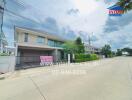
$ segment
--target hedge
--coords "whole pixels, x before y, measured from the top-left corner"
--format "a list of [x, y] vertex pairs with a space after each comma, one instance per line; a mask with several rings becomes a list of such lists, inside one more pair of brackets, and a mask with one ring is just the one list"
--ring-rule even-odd
[[0, 56], [9, 56], [9, 54], [7, 53], [0, 53]]
[[99, 59], [98, 55], [94, 54], [75, 54], [75, 62], [84, 62], [88, 61], [97, 60]]

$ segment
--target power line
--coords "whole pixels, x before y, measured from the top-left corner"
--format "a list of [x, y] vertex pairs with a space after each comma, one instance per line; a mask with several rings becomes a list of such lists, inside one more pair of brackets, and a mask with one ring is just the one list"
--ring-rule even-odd
[[28, 7], [22, 3], [17, 1], [18, 0], [5, 0], [8, 2], [13, 2], [17, 4], [19, 6], [20, 6], [25, 9]]
[[19, 14], [16, 13], [6, 8], [5, 7], [5, 12], [7, 12], [18, 17], [20, 17], [27, 20], [31, 21], [35, 23], [40, 24], [40, 23], [36, 21], [31, 19], [32, 18], [28, 18]]
[[[13, 0], [14, 2], [23, 7], [26, 9], [27, 8], [31, 8], [33, 12], [34, 11], [36, 12], [35, 13], [42, 12], [38, 9], [36, 8], [31, 5], [28, 4], [20, 0]], [[13, 15], [17, 16], [30, 21], [35, 23], [40, 24], [42, 23], [42, 20], [38, 19], [36, 19], [40, 22], [38, 22], [30, 18], [26, 17], [14, 12], [15, 11], [12, 11], [6, 8], [5, 11], [12, 14]], [[41, 13], [42, 14], [41, 15], [45, 16], [45, 15]], [[35, 11], [36, 9], [38, 10], [36, 11]], [[7, 1], [8, 1], [9, 0], [7, 0]], [[40, 14], [40, 13], [39, 13], [39, 14]]]
[[29, 6], [26, 6], [23, 2], [16, 0], [12, 0], [17, 3], [23, 7], [27, 7], [26, 8]]
[[20, 0], [12, 0], [23, 6], [27, 8], [31, 8], [34, 12], [35, 10], [35, 13], [37, 13], [41, 15], [46, 16], [45, 14], [41, 13], [40, 14], [41, 10], [25, 2]]
[[[7, 0], [4, 0], [2, 1], [3, 5], [0, 5], [0, 13], [2, 16], [2, 20], [1, 18], [2, 22], [0, 23], [1, 25], [0, 24], [1, 28], [0, 26], [1, 30], [0, 34], [1, 32], [0, 37], [0, 45], [2, 41], [1, 38], [1, 36], [5, 36], [3, 32], [3, 28], [2, 30], [3, 26], [3, 20], [4, 12], [5, 12], [14, 16], [21, 17], [19, 18], [25, 19], [29, 21], [33, 22], [37, 24], [41, 24], [41, 22], [43, 22], [38, 19], [40, 22], [34, 20], [30, 18], [23, 16], [22, 15], [17, 13], [17, 12], [12, 11], [8, 9], [7, 10], [6, 3]], [[31, 7], [32, 9], [32, 6], [26, 5], [24, 3], [17, 0], [13, 0], [15, 3], [24, 8], [25, 8]], [[13, 26], [13, 23], [12, 24]], [[1, 49], [2, 51], [2, 48]]]
[[39, 10], [40, 13], [41, 11], [39, 9], [23, 1], [19, 0], [13, 0], [15, 1], [19, 4], [25, 6], [27, 8], [33, 8], [31, 9], [37, 10], [37, 14]]
[[[88, 43], [90, 47], [92, 39], [90, 38], [92, 38], [89, 34], [88, 37]], [[92, 34], [93, 36], [93, 31]]]

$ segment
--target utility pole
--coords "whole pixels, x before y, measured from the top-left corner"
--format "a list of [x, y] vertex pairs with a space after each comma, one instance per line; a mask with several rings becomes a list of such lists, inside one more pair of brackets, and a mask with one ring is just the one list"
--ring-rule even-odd
[[88, 41], [89, 47], [91, 44], [91, 38], [92, 37], [88, 36]]
[[5, 0], [0, 0], [0, 51], [2, 54], [3, 50], [3, 38], [2, 33], [3, 35], [3, 28], [2, 30], [3, 25], [3, 21], [4, 11], [5, 4]]
[[[89, 47], [91, 44], [91, 37], [92, 36], [88, 35], [88, 41]], [[93, 36], [93, 31], [92, 34]]]

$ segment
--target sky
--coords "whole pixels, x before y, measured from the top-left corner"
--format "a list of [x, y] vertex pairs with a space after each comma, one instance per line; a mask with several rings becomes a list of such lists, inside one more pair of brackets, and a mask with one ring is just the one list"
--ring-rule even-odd
[[81, 37], [83, 40], [83, 42], [87, 43], [89, 35], [91, 38], [91, 44], [97, 47], [101, 47], [105, 45], [105, 44], [109, 44], [111, 45], [113, 50], [116, 50], [117, 48], [132, 47], [132, 20], [131, 15], [132, 17], [132, 11], [130, 11], [122, 16], [118, 17], [110, 17], [108, 14], [108, 8], [114, 4], [115, 4], [117, 0], [6, 0], [6, 8], [13, 12], [17, 15], [12, 14], [8, 12], [5, 12], [4, 17], [4, 25], [3, 29], [6, 36], [8, 40], [10, 45], [13, 44], [14, 38], [14, 26], [17, 26], [30, 28], [42, 30], [48, 32], [49, 34], [53, 34], [61, 36], [67, 39], [73, 40], [77, 37]]

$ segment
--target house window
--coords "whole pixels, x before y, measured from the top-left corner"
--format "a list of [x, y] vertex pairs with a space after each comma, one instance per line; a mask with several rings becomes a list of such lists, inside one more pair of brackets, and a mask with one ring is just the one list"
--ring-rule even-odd
[[50, 40], [48, 40], [48, 45], [54, 47], [62, 47], [62, 43], [58, 41]]
[[28, 33], [24, 33], [24, 42], [28, 42]]
[[48, 40], [48, 45], [54, 47], [55, 47], [55, 42], [52, 40]]
[[62, 44], [64, 43], [56, 41], [56, 45], [54, 46], [58, 47], [62, 47]]
[[44, 37], [38, 36], [37, 41], [37, 43], [42, 44], [46, 43], [43, 41], [45, 41]]

